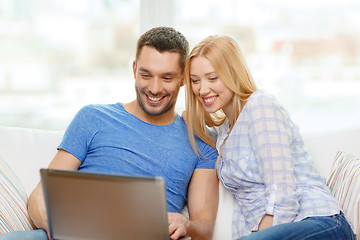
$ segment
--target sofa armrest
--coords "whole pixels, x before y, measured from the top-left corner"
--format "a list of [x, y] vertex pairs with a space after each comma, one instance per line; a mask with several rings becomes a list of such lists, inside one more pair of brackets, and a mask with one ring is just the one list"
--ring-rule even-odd
[[50, 162], [56, 153], [56, 149], [62, 138], [63, 131], [53, 131], [32, 129], [0, 126], [0, 154], [2, 157], [20, 180], [23, 185], [28, 196], [36, 186], [40, 179], [39, 169], [43, 167], [47, 167]]

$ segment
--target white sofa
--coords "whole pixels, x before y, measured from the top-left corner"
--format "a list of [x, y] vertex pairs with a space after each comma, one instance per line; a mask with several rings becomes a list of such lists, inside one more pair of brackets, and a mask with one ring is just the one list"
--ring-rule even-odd
[[[63, 131], [52, 131], [0, 126], [0, 155], [18, 177], [25, 189], [28, 196], [40, 180], [39, 169], [47, 166], [57, 151], [56, 148], [62, 139]], [[354, 154], [360, 155], [360, 129], [350, 129], [346, 130], [309, 136], [305, 136], [304, 139], [308, 149], [313, 158], [316, 167], [321, 176], [328, 178], [332, 165], [333, 160], [337, 151], [343, 151]], [[231, 218], [234, 199], [231, 194], [224, 189], [220, 183], [220, 201], [214, 235], [213, 239], [222, 240], [231, 239]]]

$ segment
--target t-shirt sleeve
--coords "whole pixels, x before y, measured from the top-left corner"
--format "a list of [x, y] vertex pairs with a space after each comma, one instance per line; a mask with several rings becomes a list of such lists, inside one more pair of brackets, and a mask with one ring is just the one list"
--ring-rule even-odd
[[95, 114], [95, 107], [92, 105], [88, 105], [79, 110], [79, 111], [75, 116], [67, 128], [61, 143], [60, 144], [57, 149], [62, 149], [68, 152], [77, 158], [82, 162], [84, 161], [88, 152], [89, 146], [98, 129], [99, 124]]
[[[218, 154], [216, 150], [210, 146], [211, 145], [206, 144], [200, 140], [198, 140], [198, 146], [200, 145], [201, 146], [200, 150], [201, 153], [199, 157], [198, 162], [195, 168], [213, 169], [215, 166], [217, 160]], [[201, 141], [201, 145], [199, 143], [199, 141]]]

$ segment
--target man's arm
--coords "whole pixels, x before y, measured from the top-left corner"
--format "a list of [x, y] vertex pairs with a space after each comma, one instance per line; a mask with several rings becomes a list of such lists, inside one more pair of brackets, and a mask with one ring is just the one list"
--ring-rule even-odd
[[215, 169], [195, 169], [190, 182], [188, 190], [188, 202], [187, 202], [190, 220], [178, 213], [169, 213], [169, 231], [172, 239], [177, 239], [183, 236], [190, 236], [192, 240], [201, 239], [211, 239], [215, 222], [218, 205], [218, 181]]
[[[32, 192], [29, 197], [28, 202], [28, 207], [27, 205], [29, 215], [33, 222], [37, 228], [41, 228], [48, 232], [48, 225], [45, 204], [41, 182], [37, 186]], [[79, 160], [71, 154], [65, 151], [60, 149], [55, 156], [47, 168], [53, 169], [66, 170], [78, 170], [79, 166], [81, 165], [81, 161]]]

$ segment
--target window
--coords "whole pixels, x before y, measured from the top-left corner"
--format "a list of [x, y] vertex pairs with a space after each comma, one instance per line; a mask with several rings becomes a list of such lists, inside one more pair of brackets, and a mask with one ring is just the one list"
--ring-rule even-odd
[[104, 103], [122, 101], [129, 101], [129, 89], [133, 87], [131, 68], [135, 50], [135, 46], [139, 33], [139, 1], [121, 0], [83, 0], [69, 1], [47, 0], [1, 0], [0, 5], [0, 124], [4, 125], [52, 129], [64, 129], [81, 106], [92, 103]]
[[303, 132], [311, 132], [326, 131], [341, 128], [360, 127], [360, 67], [360, 43], [359, 39], [360, 17], [358, 13], [360, 9], [360, 2], [352, 0], [314, 0], [292, 1], [278, 0], [274, 1], [260, 0], [245, 1], [239, 0], [224, 0], [220, 2], [215, 0], [177, 0], [175, 6], [176, 11], [174, 25], [187, 36], [193, 46], [208, 35], [219, 34], [230, 35], [238, 41], [241, 46], [258, 87], [273, 93], [289, 111], [293, 119]]
[[[228, 34], [240, 43], [258, 87], [273, 93], [289, 111], [294, 120], [303, 132], [313, 132], [360, 126], [360, 45], [358, 28], [360, 30], [359, 0], [304, 0], [299, 2], [280, 0], [269, 1], [265, 0], [224, 0], [220, 2], [216, 0], [84, 0], [69, 1], [48, 0], [0, 0], [0, 125], [42, 128], [49, 129], [64, 129], [80, 107], [92, 103], [128, 102], [135, 98], [131, 65], [135, 52], [136, 40], [141, 33], [153, 26], [165, 25], [173, 26], [187, 36], [191, 47], [207, 36], [214, 34]], [[184, 108], [184, 88], [178, 97], [177, 110], [180, 114]]]

